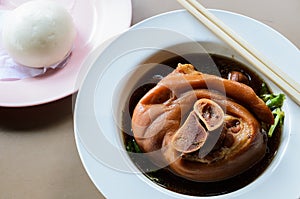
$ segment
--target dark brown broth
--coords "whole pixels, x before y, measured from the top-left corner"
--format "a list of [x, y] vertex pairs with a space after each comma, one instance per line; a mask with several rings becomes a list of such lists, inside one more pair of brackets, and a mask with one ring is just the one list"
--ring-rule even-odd
[[[178, 176], [172, 172], [169, 168], [165, 168], [152, 172], [146, 172], [152, 163], [146, 159], [140, 159], [132, 158], [132, 160], [136, 165], [150, 180], [167, 189], [183, 194], [197, 196], [212, 196], [224, 194], [232, 192], [242, 188], [253, 182], [256, 179], [263, 173], [270, 163], [275, 155], [280, 143], [281, 135], [281, 129], [278, 129], [271, 138], [268, 138], [267, 147], [267, 151], [263, 159], [255, 165], [243, 173], [227, 180], [216, 182], [197, 182], [188, 180]], [[178, 63], [192, 63], [198, 71], [205, 73], [217, 75], [227, 78], [229, 72], [234, 70], [241, 72], [249, 78], [249, 84], [253, 89], [259, 95], [263, 81], [259, 78], [257, 74], [252, 71], [243, 64], [231, 58], [218, 55], [210, 55], [213, 60], [213, 63], [208, 56], [203, 54], [190, 54], [183, 57], [176, 57], [168, 60], [163, 63], [161, 63], [171, 67], [169, 72], [176, 68]], [[151, 88], [155, 86], [157, 82], [153, 80], [147, 80], [148, 83], [144, 84], [136, 89], [131, 96], [127, 103], [130, 116], [132, 116], [133, 111], [140, 98], [144, 96]], [[128, 143], [134, 142], [131, 130], [131, 118], [123, 117], [124, 131], [123, 135], [124, 137], [124, 143], [127, 147]], [[160, 66], [152, 70], [144, 77], [141, 79], [152, 78], [154, 74], [165, 76], [169, 73], [164, 71], [165, 72], [160, 73]], [[217, 68], [213, 66], [214, 64], [218, 67]]]

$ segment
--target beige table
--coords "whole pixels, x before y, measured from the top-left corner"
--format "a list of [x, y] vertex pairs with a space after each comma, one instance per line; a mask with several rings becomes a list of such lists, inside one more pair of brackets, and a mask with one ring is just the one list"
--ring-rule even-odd
[[[77, 199], [86, 198], [90, 199], [97, 198], [104, 198], [91, 182], [82, 165], [76, 149], [73, 131], [72, 102], [73, 102], [72, 95], [66, 98], [52, 103], [34, 107], [20, 108], [0, 108], [0, 199], [34, 199], [38, 198], [47, 199], [57, 199], [64, 198]], [[284, 1], [276, 0], [267, 0], [263, 1], [255, 0], [247, 0], [243, 1], [237, 0], [205, 0], [200, 1], [208, 8], [217, 8], [232, 11], [246, 15], [261, 21], [277, 30], [288, 38], [300, 49], [300, 30], [299, 26], [300, 22], [300, 0], [288, 0]], [[133, 24], [153, 15], [163, 12], [180, 8], [175, 0], [132, 0], [133, 6]]]

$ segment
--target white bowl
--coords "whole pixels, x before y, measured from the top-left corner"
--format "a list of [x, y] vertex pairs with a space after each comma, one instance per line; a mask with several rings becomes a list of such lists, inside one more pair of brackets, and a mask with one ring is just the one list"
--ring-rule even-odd
[[[247, 64], [247, 62], [217, 38], [185, 11], [175, 11], [151, 18], [135, 26], [115, 39], [99, 56], [90, 69], [78, 94], [75, 110], [74, 120], [76, 141], [81, 158], [86, 169], [97, 188], [108, 198], [155, 198], [196, 198], [198, 197], [184, 195], [173, 192], [159, 186], [144, 176], [131, 161], [124, 147], [120, 126], [122, 126], [122, 116], [126, 101], [142, 75], [156, 64], [167, 59], [174, 54], [182, 55], [197, 52], [209, 52], [229, 56], [233, 56], [240, 61]], [[284, 108], [286, 114], [284, 127], [280, 146], [274, 159], [265, 172], [251, 184], [234, 192], [208, 198], [252, 198], [256, 197], [289, 198], [296, 198], [300, 196], [300, 192], [296, 188], [300, 182], [300, 173], [297, 169], [300, 165], [300, 160], [295, 160], [296, 152], [299, 148], [294, 140], [300, 136], [297, 131], [295, 118], [300, 116], [300, 108], [287, 97]], [[285, 71], [291, 73], [290, 69], [285, 67], [290, 66], [288, 62], [291, 55], [297, 58], [294, 62], [300, 63], [300, 53], [292, 44], [281, 35], [267, 26], [246, 17], [223, 11], [213, 10], [212, 12], [224, 21], [243, 37]], [[274, 92], [281, 92], [275, 85], [262, 76], [271, 87]], [[268, 45], [278, 45], [286, 47], [284, 53], [279, 49], [272, 48]], [[296, 81], [300, 82], [299, 78], [300, 70], [293, 68], [294, 72], [298, 74]], [[248, 34], [254, 30], [260, 30], [261, 34]], [[118, 186], [118, 192], [113, 188]]]

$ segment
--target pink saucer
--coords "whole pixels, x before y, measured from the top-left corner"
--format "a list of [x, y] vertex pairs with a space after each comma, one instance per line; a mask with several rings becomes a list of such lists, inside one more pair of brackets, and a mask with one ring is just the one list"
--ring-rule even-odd
[[[55, 0], [62, 4], [70, 12], [73, 17], [77, 32], [77, 36], [74, 45], [74, 49], [68, 63], [64, 68], [52, 70], [41, 76], [19, 80], [11, 81], [0, 81], [0, 106], [11, 107], [21, 107], [42, 104], [57, 100], [69, 95], [77, 91], [81, 82], [79, 77], [85, 68], [84, 63], [87, 59], [91, 59], [90, 54], [104, 41], [129, 27], [131, 20], [131, 0], [112, 0], [108, 1], [104, 0]], [[2, 0], [0, 7], [0, 18], [5, 16], [5, 12], [27, 1], [21, 0]]]

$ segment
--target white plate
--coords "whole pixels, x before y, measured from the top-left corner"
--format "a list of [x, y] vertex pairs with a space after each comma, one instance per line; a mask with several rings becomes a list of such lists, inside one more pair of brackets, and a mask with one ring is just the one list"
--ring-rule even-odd
[[[114, 132], [118, 129], [114, 126], [109, 125], [116, 120], [115, 106], [120, 106], [114, 97], [119, 94], [115, 91], [123, 86], [119, 81], [127, 79], [126, 72], [156, 51], [158, 47], [171, 45], [177, 42], [193, 40], [204, 42], [223, 43], [185, 11], [174, 11], [150, 18], [136, 25], [112, 42], [100, 55], [90, 69], [78, 94], [75, 108], [74, 119], [75, 134], [78, 150], [84, 166], [93, 182], [106, 198], [197, 198], [191, 196], [181, 195], [164, 189], [153, 183], [141, 174], [136, 173], [133, 164], [127, 159], [124, 151], [120, 150], [121, 142]], [[287, 98], [284, 108], [286, 112], [285, 126], [279, 151], [266, 172], [253, 183], [237, 191], [224, 195], [208, 197], [208, 198], [300, 198], [300, 185], [300, 158], [298, 158], [300, 132], [296, 126], [300, 116], [300, 107]], [[300, 52], [294, 45], [276, 31], [265, 25], [248, 17], [229, 12], [217, 10], [212, 10], [213, 13], [227, 24], [284, 71], [300, 83], [300, 69], [296, 67], [300, 65]], [[168, 33], [177, 33], [172, 36], [168, 37]], [[278, 91], [277, 87], [270, 83], [273, 88]], [[136, 60], [137, 56], [142, 58]]]
[[[77, 30], [77, 36], [74, 45], [74, 49], [71, 57], [68, 63], [63, 69], [57, 70], [42, 76], [13, 81], [0, 81], [0, 106], [12, 107], [31, 106], [45, 103], [60, 99], [77, 91], [80, 83], [79, 81], [84, 70], [84, 61], [92, 58], [88, 55], [102, 42], [129, 27], [131, 22], [131, 0], [57, 0], [60, 3], [70, 12], [74, 20], [75, 26]], [[0, 17], [2, 17], [4, 12], [15, 7], [29, 0], [5, 0], [1, 2], [0, 9], [1, 13]]]

